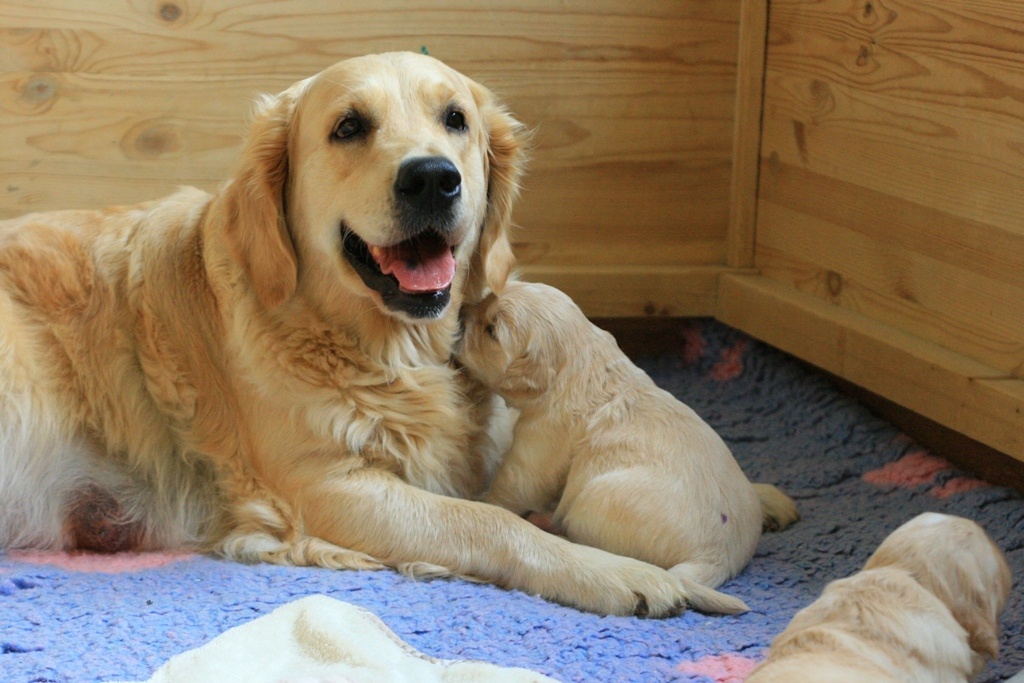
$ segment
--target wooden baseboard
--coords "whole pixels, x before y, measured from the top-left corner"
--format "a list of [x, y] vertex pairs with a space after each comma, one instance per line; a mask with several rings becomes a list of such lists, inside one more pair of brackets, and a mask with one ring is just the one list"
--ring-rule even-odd
[[[840, 391], [861, 403], [881, 418], [892, 424], [929, 451], [977, 477], [997, 485], [1008, 486], [1024, 493], [1024, 463], [1008, 455], [831, 373], [825, 373]], [[686, 322], [681, 318], [649, 317], [592, 318], [595, 324], [613, 334], [622, 350], [633, 359], [643, 355], [682, 354], [685, 348], [684, 328]]]
[[1024, 493], [1024, 462], [942, 425], [881, 396], [840, 378], [831, 375], [832, 380], [841, 391], [857, 400], [878, 416], [894, 425], [930, 452], [947, 460], [976, 477], [997, 485], [1010, 487]]
[[784, 284], [760, 276], [724, 274], [721, 280], [716, 318], [934, 422], [1024, 462], [1024, 381], [981, 363], [857, 313], [803, 294]]
[[553, 267], [528, 265], [521, 268], [523, 279], [542, 282], [558, 287], [570, 295], [588, 316], [606, 318], [711, 316], [715, 312], [719, 276], [728, 269], [716, 266], [690, 266], [668, 267], [650, 266], [636, 267], [566, 266]]
[[677, 268], [525, 268], [525, 279], [544, 281], [566, 290], [599, 325], [613, 333], [627, 355], [680, 352], [684, 346], [681, 317], [711, 316], [791, 354], [834, 376], [850, 393], [933, 452], [993, 483], [1024, 489], [1024, 381], [1006, 373], [864, 316], [802, 293], [782, 283], [745, 271], [711, 267], [681, 267]]
[[634, 360], [641, 356], [664, 355], [672, 354], [681, 356], [685, 351], [686, 341], [684, 334], [686, 319], [679, 317], [610, 317], [606, 318], [591, 318], [592, 322], [613, 335], [622, 351], [629, 357]]

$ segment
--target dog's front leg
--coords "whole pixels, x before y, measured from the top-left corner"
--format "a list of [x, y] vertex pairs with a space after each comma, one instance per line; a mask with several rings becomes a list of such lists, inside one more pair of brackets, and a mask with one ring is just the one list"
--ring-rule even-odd
[[366, 468], [308, 485], [300, 510], [307, 532], [334, 544], [370, 555], [391, 566], [415, 569], [420, 562], [457, 574], [532, 593], [565, 604], [596, 613], [664, 617], [680, 612], [689, 597], [680, 582], [659, 567], [570, 542], [546, 533], [507, 510], [481, 502], [446, 497], [419, 489], [384, 471]]
[[511, 448], [499, 467], [484, 500], [489, 503], [503, 507], [519, 515], [529, 512], [545, 512], [551, 503], [559, 497], [565, 484], [570, 465], [569, 440], [566, 430], [558, 430], [537, 421], [531, 421], [528, 416], [517, 423]]

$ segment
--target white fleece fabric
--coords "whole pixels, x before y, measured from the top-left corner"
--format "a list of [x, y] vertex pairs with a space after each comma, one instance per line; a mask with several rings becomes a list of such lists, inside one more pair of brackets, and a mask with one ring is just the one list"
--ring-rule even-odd
[[262, 617], [227, 631], [201, 647], [175, 656], [158, 669], [147, 683], [234, 683], [557, 683], [553, 679], [525, 669], [503, 668], [483, 662], [440, 660], [425, 655], [404, 642], [373, 614], [362, 608], [324, 596], [309, 596], [287, 604]]

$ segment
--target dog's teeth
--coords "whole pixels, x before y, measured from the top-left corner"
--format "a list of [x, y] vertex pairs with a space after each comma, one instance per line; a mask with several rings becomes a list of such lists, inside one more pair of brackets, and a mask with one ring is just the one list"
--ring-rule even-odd
[[379, 258], [383, 252], [381, 248], [377, 246], [370, 245], [369, 248], [370, 253], [376, 258]]

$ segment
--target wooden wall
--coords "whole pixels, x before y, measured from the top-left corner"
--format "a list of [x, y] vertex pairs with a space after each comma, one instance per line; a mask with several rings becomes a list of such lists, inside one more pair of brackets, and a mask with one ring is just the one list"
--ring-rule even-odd
[[384, 50], [425, 50], [500, 92], [517, 115], [536, 131], [533, 163], [518, 210], [518, 250], [527, 276], [559, 285], [594, 316], [712, 315], [923, 415], [1024, 461], [1024, 4], [1017, 0], [771, 0], [726, 0], [548, 0], [332, 2], [303, 0], [0, 0], [0, 217], [60, 207], [92, 207], [157, 197], [184, 183], [215, 189], [237, 156], [249, 103], [258, 91], [276, 91], [344, 57]]
[[416, 0], [326, 3], [315, 0], [95, 0], [1, 0], [0, 18], [0, 216], [62, 207], [92, 207], [155, 198], [183, 183], [213, 189], [223, 180], [237, 154], [250, 101], [260, 91], [276, 91], [342, 58], [382, 50], [425, 50], [501, 93], [522, 120], [536, 130], [533, 161], [518, 212], [520, 256], [533, 275], [564, 286], [595, 314], [707, 314], [714, 308], [715, 278], [725, 260], [731, 164], [739, 10], [735, 0], [580, 0], [555, 4], [543, 0], [439, 3]]
[[723, 318], [855, 382], [1024, 460], [1024, 211], [1024, 2], [1005, 0], [771, 0], [768, 27], [754, 263], [764, 278], [728, 278], [720, 294]]

